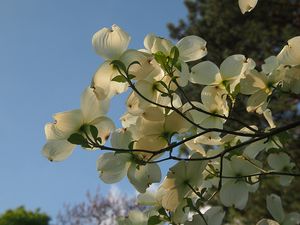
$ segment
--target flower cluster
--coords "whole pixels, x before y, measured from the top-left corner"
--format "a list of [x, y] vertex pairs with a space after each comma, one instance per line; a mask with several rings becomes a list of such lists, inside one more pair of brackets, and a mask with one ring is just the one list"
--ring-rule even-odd
[[[134, 211], [130, 213], [128, 218], [120, 219], [120, 224], [160, 224], [165, 222], [190, 225], [195, 224], [220, 225], [225, 214], [220, 206], [211, 208], [204, 213], [199, 210], [218, 194], [223, 206], [244, 209], [248, 201], [249, 193], [257, 191], [262, 176], [274, 176], [283, 187], [289, 185], [296, 173], [295, 165], [284, 147], [284, 143], [278, 135], [282, 132], [300, 125], [300, 121], [277, 128], [269, 106], [273, 92], [278, 90], [287, 93], [300, 94], [300, 36], [290, 39], [277, 56], [270, 56], [259, 69], [253, 59], [240, 54], [229, 56], [219, 66], [210, 61], [201, 60], [207, 55], [206, 41], [199, 37], [192, 35], [183, 38], [175, 44], [164, 38], [149, 33], [144, 40], [144, 49], [138, 50], [128, 49], [131, 38], [125, 31], [115, 24], [110, 29], [104, 28], [95, 33], [92, 39], [93, 48], [105, 61], [99, 67], [93, 77], [90, 86], [85, 89], [81, 97], [80, 109], [55, 114], [53, 123], [46, 124], [45, 129], [47, 141], [43, 148], [43, 155], [52, 161], [61, 161], [70, 156], [75, 146], [79, 145], [88, 150], [96, 150], [109, 151], [102, 154], [97, 161], [97, 168], [101, 180], [106, 183], [116, 183], [126, 176], [135, 189], [140, 192], [139, 203], [152, 206], [147, 212]], [[247, 96], [246, 112], [255, 113], [265, 118], [264, 128], [259, 128], [253, 124], [247, 124], [230, 114], [236, 103], [237, 96]], [[122, 128], [116, 128], [112, 120], [106, 116], [111, 98], [122, 93], [127, 93], [126, 110], [121, 118]], [[286, 224], [299, 224], [299, 214], [285, 215], [281, 209], [268, 203], [271, 214], [278, 222]], [[197, 84], [200, 88], [198, 101], [190, 101], [184, 90], [190, 83]], [[179, 161], [170, 168], [163, 182], [159, 163], [168, 160]], [[243, 13], [252, 9], [258, 1], [238, 1]], [[148, 188], [152, 183], [161, 183], [155, 193], [148, 192]], [[186, 158], [178, 155], [180, 146], [186, 147]], [[271, 195], [267, 201], [279, 202], [278, 197]], [[238, 130], [230, 126], [232, 122], [241, 126]], [[257, 224], [273, 224], [265, 219]], [[111, 146], [104, 145], [110, 139]], [[279, 210], [280, 215], [274, 212]]]

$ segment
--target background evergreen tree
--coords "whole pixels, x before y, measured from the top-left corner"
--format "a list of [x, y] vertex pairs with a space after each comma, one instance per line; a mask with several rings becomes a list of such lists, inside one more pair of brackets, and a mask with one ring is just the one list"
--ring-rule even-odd
[[230, 55], [238, 53], [244, 54], [249, 57], [261, 62], [267, 57], [278, 52], [286, 42], [289, 39], [300, 34], [300, 0], [263, 0], [259, 1], [255, 9], [251, 13], [241, 14], [236, 0], [190, 0], [184, 2], [188, 12], [188, 16], [187, 20], [181, 19], [178, 25], [168, 24], [171, 38], [179, 39], [187, 35], [195, 34], [203, 38], [207, 41], [208, 53], [207, 59], [219, 64], [225, 58]]
[[50, 218], [47, 214], [43, 213], [41, 213], [39, 209], [38, 209], [34, 211], [27, 210], [22, 206], [12, 210], [8, 210], [1, 215], [0, 216], [0, 225], [48, 225], [50, 220]]
[[[259, 67], [263, 63], [264, 59], [271, 55], [276, 55], [282, 48], [290, 38], [300, 35], [300, 0], [260, 0], [254, 10], [244, 15], [241, 13], [236, 0], [190, 0], [184, 2], [188, 12], [187, 19], [181, 19], [178, 24], [168, 24], [171, 38], [178, 40], [187, 35], [196, 35], [204, 38], [207, 42], [208, 54], [204, 60], [210, 60], [219, 65], [227, 57], [233, 54], [243, 54], [254, 59]], [[270, 217], [267, 213], [265, 199], [267, 194], [274, 193], [282, 196], [283, 204], [286, 212], [296, 211], [300, 212], [300, 179], [294, 179], [292, 185], [287, 188], [280, 187], [275, 179], [269, 178], [261, 181], [259, 190], [251, 195], [247, 208], [242, 211], [235, 210], [232, 208], [225, 209], [228, 211], [226, 221], [230, 224], [240, 224], [251, 225], [256, 223], [259, 218]], [[275, 120], [287, 123], [300, 118], [300, 95], [287, 95], [279, 97], [275, 94], [271, 100], [276, 102], [271, 109]], [[293, 130], [290, 135], [292, 140], [286, 142], [285, 148], [291, 150], [292, 155], [298, 163], [297, 167], [300, 168], [300, 128]], [[234, 108], [231, 114], [232, 117], [236, 116], [250, 125], [254, 121], [260, 121], [256, 126], [263, 127], [266, 125], [266, 121], [254, 113], [250, 114], [243, 111], [245, 107]], [[202, 87], [199, 85], [190, 85], [184, 89], [190, 98], [199, 100]], [[245, 104], [246, 101], [240, 96], [238, 105]]]

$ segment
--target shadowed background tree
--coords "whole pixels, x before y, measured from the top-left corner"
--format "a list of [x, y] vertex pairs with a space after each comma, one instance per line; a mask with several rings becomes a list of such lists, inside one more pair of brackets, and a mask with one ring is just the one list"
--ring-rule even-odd
[[232, 54], [241, 53], [256, 60], [256, 62], [262, 63], [265, 58], [273, 54], [277, 54], [289, 38], [299, 35], [300, 25], [300, 0], [283, 0], [259, 1], [255, 9], [251, 13], [241, 14], [236, 0], [191, 0], [185, 1], [185, 5], [188, 10], [188, 20], [181, 19], [177, 25], [173, 24], [168, 24], [170, 36], [175, 39], [179, 39], [190, 34], [198, 35], [207, 41], [208, 54], [206, 58], [220, 65], [223, 59]]
[[[263, 0], [259, 1], [255, 9], [249, 13], [242, 15], [238, 7], [237, 0], [186, 0], [185, 5], [188, 11], [187, 19], [182, 19], [176, 24], [168, 24], [171, 38], [178, 40], [187, 35], [197, 35], [203, 38], [207, 41], [208, 54], [205, 59], [213, 61], [218, 65], [227, 57], [234, 54], [243, 54], [254, 59], [259, 67], [263, 63], [265, 58], [271, 55], [275, 55], [279, 52], [289, 39], [300, 34], [300, 0], [275, 0], [269, 1]], [[294, 179], [292, 185], [287, 188], [281, 188], [274, 179], [269, 178], [262, 181], [260, 189], [251, 197], [247, 208], [242, 211], [237, 211], [231, 208], [225, 209], [229, 212], [225, 220], [231, 224], [252, 224], [246, 221], [255, 221], [259, 218], [270, 217], [267, 213], [265, 203], [266, 194], [275, 193], [282, 196], [284, 208], [288, 211], [300, 211], [300, 194], [299, 189], [300, 183], [300, 179]], [[271, 109], [275, 120], [283, 123], [287, 123], [299, 119], [300, 95], [281, 95], [280, 99], [275, 93], [270, 100], [276, 102]], [[231, 113], [232, 117], [236, 116], [250, 125], [254, 121], [260, 121], [256, 126], [265, 127], [266, 121], [254, 113], [247, 113], [243, 110], [247, 107], [241, 107], [240, 103], [246, 104], [243, 98], [239, 96], [238, 101], [239, 108], [234, 108]], [[284, 147], [292, 151], [292, 157], [296, 158], [299, 169], [300, 155], [300, 129], [297, 128], [290, 134], [291, 140], [286, 142]], [[202, 87], [199, 85], [193, 85], [185, 90], [190, 98], [199, 100]], [[276, 124], [279, 126], [283, 124]]]
[[39, 209], [38, 209], [34, 211], [27, 210], [22, 206], [12, 210], [8, 210], [1, 215], [0, 216], [0, 225], [48, 225], [50, 220], [50, 218], [47, 214], [43, 213], [41, 213]]

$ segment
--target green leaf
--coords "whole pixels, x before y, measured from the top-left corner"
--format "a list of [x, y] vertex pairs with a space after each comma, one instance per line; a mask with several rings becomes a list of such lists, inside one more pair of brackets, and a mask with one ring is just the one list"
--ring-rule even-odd
[[132, 150], [134, 145], [135, 141], [131, 141], [128, 145], [128, 149]]
[[159, 51], [158, 52], [154, 54], [154, 57], [157, 62], [162, 65], [165, 65], [167, 61], [167, 57], [166, 56], [163, 52]]
[[98, 134], [98, 130], [95, 126], [91, 125], [89, 126], [91, 134], [94, 140], [97, 140]]
[[174, 76], [171, 78], [171, 82], [172, 80], [173, 82], [177, 80], [179, 77], [180, 76]]
[[69, 142], [76, 145], [81, 145], [87, 143], [86, 139], [80, 134], [79, 133], [75, 133], [71, 135], [70, 136], [68, 139]]
[[289, 141], [290, 139], [291, 141], [291, 135], [287, 132], [289, 131], [285, 131], [283, 132], [282, 132], [278, 134], [277, 135], [278, 139], [279, 138], [280, 143], [284, 143], [283, 144]]
[[199, 208], [203, 206], [204, 204], [203, 205], [203, 200], [202, 199], [198, 199], [196, 202], [196, 204], [195, 204], [197, 208]]
[[90, 148], [92, 147], [88, 144], [87, 140], [86, 142], [81, 144], [81, 147], [84, 148]]
[[124, 83], [128, 81], [126, 79], [123, 75], [119, 75], [115, 77], [111, 80], [113, 81], [121, 83]]
[[240, 92], [241, 86], [240, 88], [240, 83], [238, 83], [235, 88], [232, 94], [232, 97], [236, 98], [236, 97]]
[[161, 96], [164, 97], [168, 97], [170, 95], [166, 93], [161, 93]]
[[186, 201], [187, 201], [187, 205], [190, 209], [195, 211], [196, 209], [191, 198], [187, 198]]
[[168, 87], [166, 83], [161, 80], [156, 82], [160, 84], [164, 87], [164, 88], [168, 90]]
[[217, 174], [217, 172], [212, 164], [208, 164], [208, 166], [211, 170], [212, 173]]
[[284, 151], [282, 149], [276, 148], [271, 148], [266, 151], [270, 154], [273, 153], [278, 153]]
[[179, 51], [177, 47], [175, 46], [173, 46], [170, 52], [170, 56], [172, 60], [171, 59], [172, 64], [173, 65], [171, 66], [176, 65], [177, 62], [179, 57]]
[[97, 137], [96, 141], [100, 144], [102, 144], [102, 140], [101, 137]]
[[160, 208], [158, 211], [159, 214], [164, 216], [168, 217], [168, 215], [165, 209], [164, 208]]
[[216, 175], [208, 174], [205, 179], [206, 180], [212, 179], [216, 177], [214, 176]]
[[161, 221], [160, 217], [156, 215], [152, 216], [151, 216], [148, 221], [148, 225], [155, 225], [160, 223]]
[[181, 64], [182, 63], [178, 62], [174, 65], [179, 71], [182, 71]]
[[131, 74], [128, 74], [128, 79], [130, 79], [130, 80], [134, 78], [135, 78], [135, 76]]
[[202, 197], [204, 195], [207, 190], [207, 188], [203, 188], [200, 193]]
[[116, 67], [120, 70], [124, 72], [126, 72], [126, 67], [123, 62], [122, 62], [119, 60], [114, 60], [109, 64], [111, 64]]

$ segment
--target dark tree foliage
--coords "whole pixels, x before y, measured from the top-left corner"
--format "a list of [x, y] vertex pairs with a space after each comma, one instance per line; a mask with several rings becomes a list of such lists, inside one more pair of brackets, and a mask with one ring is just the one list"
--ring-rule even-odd
[[184, 2], [188, 11], [188, 16], [187, 20], [181, 19], [178, 25], [168, 24], [171, 37], [178, 40], [184, 36], [194, 34], [203, 38], [207, 41], [208, 53], [207, 59], [219, 64], [226, 57], [233, 54], [240, 53], [252, 58], [257, 62], [261, 62], [267, 57], [278, 52], [286, 42], [289, 39], [300, 34], [300, 0], [260, 0], [255, 8], [251, 13], [241, 14], [236, 0], [190, 0]]
[[0, 225], [48, 225], [50, 220], [50, 218], [47, 214], [43, 213], [41, 213], [39, 209], [32, 211], [27, 210], [22, 206], [12, 210], [8, 210], [0, 216]]
[[[241, 13], [236, 0], [190, 0], [184, 2], [188, 12], [188, 17], [179, 21], [178, 25], [168, 24], [171, 38], [180, 39], [185, 36], [190, 35], [196, 35], [204, 38], [207, 42], [208, 54], [204, 60], [210, 60], [218, 65], [227, 57], [234, 54], [243, 54], [254, 59], [259, 67], [262, 64], [265, 58], [278, 53], [290, 38], [300, 35], [300, 0], [259, 0], [257, 5], [254, 10], [244, 15]], [[246, 209], [240, 211], [230, 208], [224, 209], [228, 212], [224, 222], [231, 224], [241, 224], [250, 225], [254, 224], [261, 218], [271, 218], [266, 209], [265, 199], [267, 194], [274, 193], [282, 196], [283, 204], [286, 212], [296, 211], [300, 212], [300, 179], [296, 177], [288, 188], [281, 187], [276, 180], [272, 178], [261, 180], [260, 187], [257, 192], [251, 195]], [[300, 119], [300, 95], [294, 95], [284, 94], [278, 95], [275, 93], [270, 100], [274, 102], [272, 109], [274, 121], [282, 121], [283, 124], [276, 123], [278, 126]], [[292, 152], [290, 156], [296, 159], [297, 165], [300, 169], [300, 129], [298, 128], [290, 132], [290, 140], [286, 140], [284, 148]], [[238, 118], [249, 124], [253, 124], [253, 121], [260, 121], [256, 125], [262, 128], [266, 126], [266, 121], [255, 113], [246, 113], [245, 107], [234, 108], [230, 113], [230, 116]], [[185, 89], [190, 99], [200, 99], [201, 85], [189, 85]], [[237, 106], [246, 105], [246, 98], [239, 97]], [[236, 126], [231, 123], [230, 127]]]

